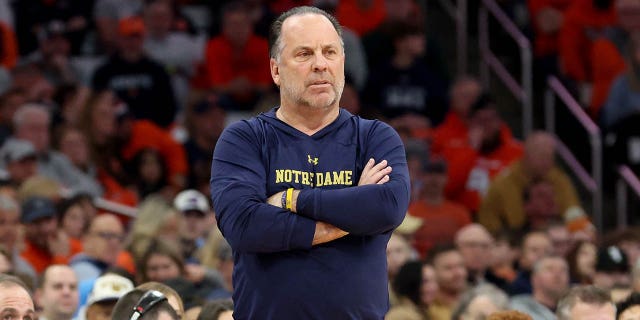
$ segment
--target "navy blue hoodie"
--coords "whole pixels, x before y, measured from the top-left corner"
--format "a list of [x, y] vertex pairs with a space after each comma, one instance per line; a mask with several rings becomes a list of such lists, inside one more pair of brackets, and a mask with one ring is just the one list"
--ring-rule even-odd
[[[409, 178], [403, 144], [397, 133], [384, 122], [359, 118], [341, 108], [339, 118], [310, 137], [276, 118], [274, 109], [249, 120], [237, 122], [227, 128], [218, 141], [213, 155], [211, 185], [212, 198], [219, 227], [234, 251], [234, 319], [382, 319], [388, 309], [386, 246], [391, 233], [403, 220], [409, 201]], [[388, 161], [393, 170], [387, 183], [380, 185], [357, 186], [362, 170], [369, 158]], [[345, 237], [312, 247], [316, 221], [324, 221], [349, 232]], [[266, 203], [268, 197], [290, 187], [301, 190], [297, 200], [297, 214]]]

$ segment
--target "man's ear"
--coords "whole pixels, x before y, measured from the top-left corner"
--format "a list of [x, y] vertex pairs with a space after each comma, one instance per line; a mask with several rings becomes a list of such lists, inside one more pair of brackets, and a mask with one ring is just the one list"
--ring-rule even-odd
[[272, 78], [274, 82], [278, 87], [280, 86], [279, 67], [277, 62], [276, 59], [272, 58], [270, 60], [270, 69]]

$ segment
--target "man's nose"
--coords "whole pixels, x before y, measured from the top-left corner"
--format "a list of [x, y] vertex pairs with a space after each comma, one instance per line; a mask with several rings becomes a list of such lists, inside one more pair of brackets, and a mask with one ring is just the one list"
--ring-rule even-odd
[[328, 67], [328, 62], [326, 58], [323, 54], [322, 52], [319, 52], [314, 55], [313, 68], [314, 71], [325, 71]]

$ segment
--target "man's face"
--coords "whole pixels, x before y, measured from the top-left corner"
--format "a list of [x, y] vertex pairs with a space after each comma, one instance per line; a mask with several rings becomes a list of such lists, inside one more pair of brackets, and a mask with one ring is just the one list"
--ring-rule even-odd
[[465, 262], [467, 269], [475, 271], [483, 271], [488, 267], [491, 262], [491, 249], [494, 243], [492, 238], [489, 234], [478, 229], [467, 230], [463, 236], [461, 236], [457, 243], [458, 248]]
[[21, 126], [17, 130], [16, 135], [17, 137], [31, 142], [38, 153], [42, 153], [48, 151], [50, 142], [49, 124], [49, 118], [46, 114], [39, 112], [34, 112], [26, 116]]
[[47, 249], [49, 240], [57, 236], [57, 231], [58, 223], [56, 217], [45, 217], [33, 221], [27, 224], [25, 230], [26, 238], [35, 245], [40, 248]]
[[408, 243], [401, 237], [396, 235], [392, 235], [387, 245], [386, 253], [387, 259], [388, 271], [390, 275], [395, 275], [402, 265], [409, 259], [411, 254]]
[[118, 219], [112, 216], [106, 217], [95, 217], [100, 221], [91, 223], [85, 239], [85, 252], [89, 255], [108, 264], [114, 264], [122, 248], [122, 244], [124, 237], [124, 231], [122, 226]]
[[184, 212], [184, 218], [185, 223], [183, 224], [182, 237], [186, 239], [193, 240], [200, 238], [204, 236], [208, 226], [205, 213], [200, 211], [192, 210]]
[[16, 285], [10, 285], [6, 286], [0, 286], [0, 319], [23, 320], [35, 320], [36, 318], [33, 301], [28, 293], [22, 288]]
[[452, 293], [461, 293], [466, 287], [467, 271], [465, 267], [462, 255], [457, 251], [449, 251], [440, 254], [434, 261], [434, 268], [438, 285], [441, 291]]
[[561, 258], [547, 258], [541, 262], [541, 269], [533, 275], [532, 283], [534, 292], [542, 292], [547, 297], [552, 299], [557, 302], [567, 291], [569, 284], [568, 264]]
[[616, 312], [615, 308], [612, 303], [607, 303], [603, 305], [595, 305], [579, 302], [571, 309], [571, 313], [570, 320], [616, 320]]
[[37, 171], [37, 160], [35, 156], [30, 156], [14, 161], [10, 162], [6, 164], [6, 169], [10, 176], [12, 181], [19, 184], [25, 181], [32, 176], [36, 175]]
[[466, 118], [468, 114], [469, 110], [471, 106], [481, 93], [482, 89], [481, 85], [477, 82], [473, 80], [464, 80], [454, 84], [454, 86], [451, 91], [451, 107], [453, 111], [457, 113], [460, 117]]
[[246, 12], [238, 11], [232, 11], [224, 14], [222, 24], [222, 34], [235, 46], [240, 47], [245, 45], [252, 33], [252, 29], [253, 25], [250, 21], [250, 17]]
[[52, 266], [46, 272], [44, 282], [38, 292], [38, 300], [43, 309], [43, 314], [51, 318], [54, 316], [61, 317], [71, 317], [77, 309], [79, 301], [79, 297], [77, 287], [77, 279], [73, 270], [67, 266]]
[[547, 233], [552, 243], [555, 254], [559, 256], [566, 257], [569, 252], [573, 247], [574, 244], [571, 235], [566, 227], [562, 225], [558, 225], [548, 229]]
[[89, 306], [86, 311], [86, 320], [110, 320], [112, 311], [117, 301], [116, 299], [115, 301], [97, 302]]
[[272, 77], [275, 83], [280, 87], [282, 104], [318, 109], [326, 109], [333, 106], [337, 108], [344, 86], [344, 64], [345, 58], [341, 39], [328, 19], [323, 16], [315, 14], [307, 14], [290, 17], [286, 19], [282, 27], [280, 52], [278, 60], [274, 59], [270, 61]]
[[525, 239], [525, 243], [523, 244], [521, 262], [522, 267], [529, 271], [535, 262], [543, 257], [552, 253], [552, 247], [551, 242], [548, 237], [544, 234], [540, 233], [536, 233], [529, 236]]
[[19, 215], [18, 211], [14, 210], [0, 210], [0, 243], [10, 250], [13, 250], [16, 241], [18, 237], [19, 224]]

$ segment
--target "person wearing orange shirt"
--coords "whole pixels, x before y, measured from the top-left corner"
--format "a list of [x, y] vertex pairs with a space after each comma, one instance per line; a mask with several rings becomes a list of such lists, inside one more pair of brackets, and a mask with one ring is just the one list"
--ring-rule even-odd
[[455, 233], [461, 228], [471, 222], [469, 210], [463, 206], [445, 199], [444, 194], [444, 187], [447, 181], [447, 166], [443, 159], [434, 159], [423, 163], [422, 186], [422, 191], [419, 199], [411, 203], [408, 210], [411, 215], [423, 219], [423, 223], [414, 234], [414, 246], [420, 255], [424, 258], [431, 247], [438, 243], [453, 242]]
[[469, 126], [467, 144], [460, 146], [451, 146], [442, 151], [442, 155], [447, 161], [449, 165], [448, 171], [449, 179], [444, 191], [447, 197], [466, 206], [470, 211], [475, 213], [478, 209], [481, 199], [488, 189], [491, 181], [495, 176], [512, 163], [522, 157], [523, 149], [522, 144], [513, 137], [509, 128], [505, 125], [496, 108], [495, 101], [487, 94], [482, 94], [472, 106], [469, 115]]
[[268, 44], [266, 40], [254, 34], [251, 20], [246, 8], [240, 3], [231, 3], [222, 10], [222, 34], [211, 39], [207, 44], [205, 56], [206, 60], [206, 68], [210, 87], [227, 97], [228, 108], [239, 110], [252, 110], [261, 95], [271, 87], [271, 81], [268, 57]]
[[27, 261], [37, 273], [40, 274], [50, 265], [55, 264], [67, 264], [71, 256], [82, 251], [82, 245], [78, 240], [74, 240], [65, 235], [63, 231], [58, 229], [58, 223], [55, 205], [51, 200], [41, 197], [32, 197], [25, 200], [22, 206], [21, 222], [25, 225], [25, 246], [20, 256]]

